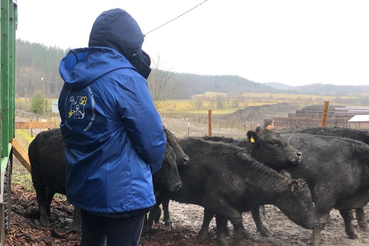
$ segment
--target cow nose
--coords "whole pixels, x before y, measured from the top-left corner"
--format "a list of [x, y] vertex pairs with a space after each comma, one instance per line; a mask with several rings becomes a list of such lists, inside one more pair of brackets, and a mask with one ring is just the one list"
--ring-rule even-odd
[[176, 186], [176, 189], [177, 191], [181, 189], [183, 185], [181, 181], [180, 184], [179, 182]]
[[185, 157], [184, 159], [183, 157], [183, 163], [185, 164], [189, 161], [189, 157]]
[[299, 151], [298, 150], [295, 154], [298, 159], [300, 160], [302, 156], [302, 153]]

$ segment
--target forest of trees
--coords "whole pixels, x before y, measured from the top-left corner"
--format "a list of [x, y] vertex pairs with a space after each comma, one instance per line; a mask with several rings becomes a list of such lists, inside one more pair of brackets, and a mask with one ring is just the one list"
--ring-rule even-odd
[[[201, 75], [181, 73], [160, 70], [160, 65], [155, 66], [148, 80], [150, 89], [154, 98], [159, 99], [190, 99], [193, 95], [200, 94], [210, 91], [227, 93], [229, 97], [243, 93], [280, 93], [303, 94], [341, 96], [360, 93], [369, 93], [369, 86], [343, 86], [316, 84], [298, 87], [285, 86], [281, 87], [281, 83], [278, 87], [271, 85], [274, 83], [266, 84], [257, 83], [238, 76], [227, 75], [221, 76]], [[16, 97], [22, 97], [31, 98], [37, 93], [42, 93], [42, 87], [43, 81], [45, 86], [45, 97], [50, 98], [57, 98], [63, 85], [63, 82], [59, 74], [59, 65], [61, 60], [68, 51], [57, 47], [48, 47], [44, 45], [36, 43], [32, 43], [18, 39], [16, 43]], [[360, 100], [366, 102], [366, 96]]]
[[16, 97], [24, 97], [31, 98], [34, 94], [42, 92], [42, 78], [44, 79], [45, 87], [45, 96], [54, 98], [58, 97], [63, 83], [62, 79], [60, 77], [58, 67], [63, 56], [65, 55], [66, 51], [57, 47], [49, 47], [36, 43], [32, 43], [18, 39], [17, 38], [16, 47]]
[[[32, 43], [18, 39], [16, 49], [16, 74], [17, 78], [16, 91], [16, 96], [21, 97], [28, 97], [42, 90], [42, 78], [44, 79], [45, 85], [45, 97], [57, 97], [61, 89], [63, 82], [59, 74], [59, 65], [61, 60], [67, 51], [56, 47], [49, 47], [36, 43]], [[161, 86], [161, 90], [165, 91], [160, 96], [173, 99], [187, 99], [196, 94], [200, 94], [207, 91], [233, 93], [238, 93], [242, 91], [247, 92], [269, 92], [267, 93], [279, 92], [277, 90], [262, 84], [253, 82], [237, 76], [204, 76], [192, 74], [182, 74], [165, 71], [160, 71], [160, 67], [153, 68], [154, 71], [149, 78], [149, 83], [153, 81], [158, 84], [158, 73], [160, 73], [160, 79], [165, 78], [165, 82]]]

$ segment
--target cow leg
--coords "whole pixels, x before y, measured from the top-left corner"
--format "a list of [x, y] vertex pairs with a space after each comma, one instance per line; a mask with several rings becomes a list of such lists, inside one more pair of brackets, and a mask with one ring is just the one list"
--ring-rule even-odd
[[157, 200], [157, 202], [153, 207], [151, 211], [149, 212], [149, 216], [148, 216], [146, 225], [144, 225], [144, 227], [147, 233], [151, 231], [154, 219], [155, 212], [156, 214], [158, 209], [159, 211], [160, 209], [160, 204]]
[[[209, 226], [210, 222], [214, 216], [215, 214], [215, 212], [210, 209], [204, 208], [204, 213], [203, 222], [200, 230], [198, 236], [199, 241], [204, 241], [207, 237], [208, 239], [209, 233]], [[217, 229], [218, 231], [218, 226]]]
[[345, 225], [345, 230], [350, 239], [357, 239], [359, 238], [354, 229], [351, 222], [352, 221], [350, 213], [352, 213], [351, 212], [350, 208], [349, 210], [344, 209], [346, 210], [341, 209], [343, 210], [339, 210], [342, 217], [343, 217]]
[[[40, 217], [40, 225], [45, 227], [49, 227], [51, 225], [50, 224], [47, 212], [47, 204], [46, 187], [40, 182], [41, 178], [38, 172], [37, 172], [33, 169], [32, 168], [31, 174], [33, 183], [36, 193], [37, 202], [39, 207]], [[33, 163], [37, 163], [36, 161]]]
[[170, 218], [169, 209], [169, 201], [170, 201], [168, 197], [166, 197], [162, 200], [162, 204], [164, 216], [164, 221], [165, 225], [171, 226], [172, 224], [172, 222]]
[[[155, 220], [155, 223], [158, 223], [160, 219], [161, 215], [161, 212], [160, 205], [164, 199], [162, 193], [163, 192], [155, 192], [156, 203], [159, 204], [157, 209], [154, 209], [154, 206], [153, 209], [150, 211], [151, 219], [152, 217], [154, 222]], [[151, 222], [150, 221], [151, 225], [153, 224], [152, 220]], [[152, 216], [151, 214], [152, 212]], [[149, 217], [150, 219], [150, 216]], [[147, 223], [147, 220], [146, 221]]]
[[316, 217], [318, 221], [318, 225], [313, 229], [311, 238], [311, 242], [313, 246], [319, 246], [320, 244], [320, 235], [321, 231], [324, 227], [330, 212], [333, 207], [334, 209], [334, 203], [335, 199], [329, 195], [321, 196], [322, 192], [322, 191], [327, 190], [334, 190], [333, 187], [328, 187], [323, 184], [319, 183], [314, 186], [314, 187], [312, 191], [312, 199], [315, 203], [316, 207]]
[[[202, 205], [205, 207], [211, 209], [216, 212], [217, 216], [218, 214], [220, 215], [231, 221], [232, 224], [234, 228], [234, 235], [232, 240], [231, 241], [231, 245], [235, 245], [238, 242], [243, 238], [244, 238], [252, 240], [256, 240], [255, 239], [252, 235], [247, 232], [242, 223], [242, 214], [230, 204], [226, 201], [220, 196], [217, 196], [213, 194], [212, 193], [211, 197], [206, 198], [205, 196], [203, 200], [207, 202]], [[208, 195], [210, 196], [210, 194], [206, 194]]]
[[[36, 194], [37, 200], [39, 206], [40, 216], [40, 225], [45, 227], [49, 227], [50, 225], [48, 214], [49, 213], [50, 215], [50, 204], [48, 207], [48, 204], [46, 196], [46, 188], [43, 186], [36, 187], [36, 185], [34, 185], [36, 190]], [[49, 206], [49, 210], [48, 208]]]
[[320, 244], [320, 234], [322, 229], [324, 228], [327, 217], [328, 214], [329, 216], [329, 212], [326, 212], [322, 215], [318, 213], [317, 216], [319, 222], [318, 226], [315, 227], [312, 232], [311, 238], [311, 242], [313, 246], [319, 246]]
[[324, 228], [326, 223], [327, 224], [332, 224], [332, 220], [330, 214], [330, 212], [325, 214], [321, 217], [323, 218], [320, 220], [325, 222], [323, 223], [322, 221], [321, 226], [323, 230]]
[[359, 227], [363, 230], [366, 231], [368, 230], [368, 225], [366, 219], [365, 213], [362, 207], [361, 208], [357, 208], [355, 209], [356, 211], [356, 215]]
[[253, 241], [255, 240], [254, 236], [253, 236], [248, 232], [246, 230], [243, 225], [242, 220], [242, 214], [240, 213], [235, 209], [231, 209], [228, 219], [230, 220], [233, 225], [234, 229], [234, 235], [232, 240], [231, 241], [230, 245], [236, 245], [242, 238], [249, 239]]
[[312, 244], [314, 246], [319, 246], [320, 244], [320, 233], [322, 229], [318, 226], [317, 227], [313, 229], [312, 236], [312, 240], [311, 238]]
[[216, 216], [217, 235], [217, 239], [220, 245], [227, 245], [227, 231], [228, 233], [227, 226], [227, 219], [222, 216], [218, 214]]
[[[153, 207], [149, 214], [148, 218], [145, 221], [144, 226], [144, 230], [147, 234], [148, 233], [151, 231], [154, 219], [154, 217], [156, 217], [158, 210], [162, 210], [160, 209], [160, 205], [166, 198], [166, 196], [161, 192], [156, 192], [155, 195], [156, 199], [156, 203]], [[158, 219], [157, 221], [159, 221], [160, 215]], [[161, 211], [158, 212], [161, 213]], [[168, 200], [169, 202], [169, 199]]]
[[49, 217], [51, 213], [51, 203], [54, 196], [56, 192], [52, 189], [48, 188], [46, 188], [46, 210]]
[[261, 205], [260, 207], [259, 205], [260, 213], [263, 217], [265, 220], [266, 216], [266, 210], [264, 205]]
[[333, 224], [332, 219], [330, 215], [330, 213], [326, 213], [328, 214], [324, 215], [325, 224]]
[[262, 236], [267, 237], [272, 234], [267, 230], [263, 224], [262, 220], [261, 220], [259, 207], [256, 207], [251, 210], [254, 221], [256, 225], [257, 229]]
[[158, 223], [160, 219], [162, 211], [160, 208], [160, 205], [156, 211], [153, 211], [153, 221], [155, 221], [155, 223]]
[[232, 218], [231, 221], [234, 227], [234, 235], [232, 240], [231, 241], [230, 245], [236, 245], [240, 240], [244, 238], [247, 239], [254, 241], [256, 239], [248, 232], [247, 232], [242, 223], [242, 216], [240, 213], [240, 216], [235, 218]]
[[73, 220], [71, 228], [72, 231], [81, 231], [82, 217], [81, 213], [81, 209], [80, 209], [76, 207], [74, 207]]
[[326, 219], [326, 217], [322, 218], [321, 216], [319, 220], [319, 225], [317, 226], [313, 229], [311, 238], [312, 244], [314, 246], [319, 246], [320, 244], [320, 234]]

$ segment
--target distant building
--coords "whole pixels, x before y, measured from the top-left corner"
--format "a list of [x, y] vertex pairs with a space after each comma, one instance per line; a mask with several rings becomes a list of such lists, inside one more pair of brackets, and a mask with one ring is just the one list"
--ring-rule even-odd
[[349, 128], [361, 129], [365, 130], [369, 130], [369, 115], [355, 115], [350, 119], [348, 120], [348, 124]]
[[51, 107], [52, 113], [59, 113], [58, 106], [58, 100], [53, 100], [51, 103]]

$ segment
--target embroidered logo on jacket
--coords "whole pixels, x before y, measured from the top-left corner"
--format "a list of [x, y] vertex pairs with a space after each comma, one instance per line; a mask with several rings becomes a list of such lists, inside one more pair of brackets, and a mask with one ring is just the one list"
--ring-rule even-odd
[[74, 115], [74, 119], [83, 119], [85, 116], [85, 106], [87, 102], [87, 96], [77, 96], [77, 100], [75, 100], [74, 96], [71, 96], [70, 99], [71, 104], [71, 108], [69, 112], [69, 118]]
[[[70, 129], [72, 129], [70, 122], [74, 120], [78, 120], [79, 124], [85, 124], [86, 120], [89, 122], [83, 130], [85, 131], [89, 130], [92, 126], [95, 120], [96, 115], [95, 110], [95, 100], [93, 92], [90, 86], [88, 86], [87, 89], [88, 92], [81, 95], [71, 95], [73, 90], [69, 90], [66, 96], [65, 101], [65, 109], [68, 109], [67, 113], [66, 126]], [[74, 123], [73, 124], [77, 124], [77, 121]], [[87, 107], [87, 112], [86, 110]]]

